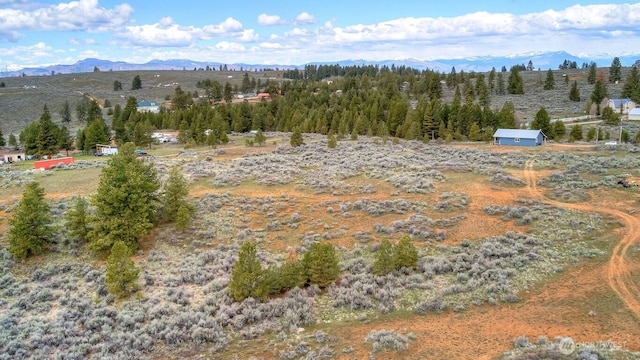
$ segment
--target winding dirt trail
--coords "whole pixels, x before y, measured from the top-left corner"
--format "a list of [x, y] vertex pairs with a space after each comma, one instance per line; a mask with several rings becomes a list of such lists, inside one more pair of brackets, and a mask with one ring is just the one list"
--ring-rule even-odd
[[624, 235], [614, 248], [607, 267], [607, 281], [609, 286], [633, 313], [640, 319], [640, 289], [637, 284], [631, 276], [632, 268], [627, 261], [627, 252], [634, 245], [640, 242], [640, 219], [627, 213], [615, 209], [613, 204], [607, 204], [606, 200], [599, 204], [595, 203], [591, 203], [588, 205], [564, 203], [545, 198], [541, 191], [537, 187], [537, 180], [535, 171], [533, 169], [535, 158], [526, 161], [524, 172], [527, 184], [527, 188], [531, 196], [541, 198], [546, 202], [556, 206], [587, 212], [597, 212], [611, 215], [617, 217], [624, 223], [625, 229]]

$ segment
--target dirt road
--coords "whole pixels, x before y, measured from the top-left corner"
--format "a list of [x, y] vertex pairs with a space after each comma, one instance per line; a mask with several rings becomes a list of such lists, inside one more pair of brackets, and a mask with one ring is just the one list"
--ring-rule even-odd
[[527, 188], [531, 196], [543, 199], [546, 202], [555, 206], [568, 208], [586, 212], [598, 212], [614, 216], [618, 218], [624, 223], [625, 229], [624, 235], [618, 244], [614, 248], [607, 269], [606, 279], [609, 285], [616, 294], [637, 317], [640, 318], [640, 289], [634, 280], [631, 275], [632, 268], [628, 263], [626, 258], [629, 249], [640, 241], [640, 219], [627, 213], [617, 210], [613, 204], [607, 204], [606, 200], [601, 203], [591, 203], [587, 205], [565, 203], [559, 202], [544, 198], [543, 193], [537, 189], [537, 182], [536, 173], [533, 169], [535, 157], [526, 162], [524, 172], [527, 184]]

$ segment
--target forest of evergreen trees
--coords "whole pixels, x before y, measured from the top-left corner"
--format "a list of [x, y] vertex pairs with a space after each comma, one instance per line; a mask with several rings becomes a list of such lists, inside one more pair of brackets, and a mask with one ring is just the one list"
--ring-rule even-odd
[[[228, 132], [246, 132], [252, 130], [291, 132], [295, 129], [308, 133], [347, 135], [352, 134], [399, 137], [407, 139], [490, 140], [495, 128], [515, 128], [515, 111], [512, 103], [508, 102], [500, 109], [491, 108], [491, 95], [509, 92], [516, 93], [522, 89], [522, 80], [514, 68], [508, 76], [492, 71], [489, 75], [451, 71], [448, 75], [432, 71], [420, 71], [404, 67], [366, 67], [314, 66], [308, 65], [302, 73], [294, 69], [284, 75], [294, 79], [281, 82], [270, 81], [263, 84], [248, 81], [242, 89], [256, 86], [256, 91], [270, 92], [272, 100], [255, 103], [243, 102], [239, 104], [231, 104], [231, 85], [223, 85], [214, 79], [198, 82], [198, 87], [204, 89], [206, 96], [201, 98], [177, 88], [171, 102], [171, 109], [156, 113], [137, 113], [135, 98], [129, 98], [124, 108], [116, 105], [112, 112], [113, 118], [112, 130], [118, 143], [133, 141], [140, 147], [151, 143], [150, 133], [156, 129], [180, 129], [179, 142], [197, 145], [224, 143]], [[445, 102], [442, 98], [444, 85], [456, 91], [452, 102]], [[92, 141], [82, 147], [88, 151], [96, 144]], [[79, 137], [87, 138], [87, 134], [78, 133]], [[328, 77], [333, 77], [331, 81], [322, 81]]]

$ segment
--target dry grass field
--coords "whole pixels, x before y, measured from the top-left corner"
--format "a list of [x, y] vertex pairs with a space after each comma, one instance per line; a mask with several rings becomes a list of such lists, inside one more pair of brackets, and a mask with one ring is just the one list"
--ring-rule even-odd
[[[197, 148], [181, 153], [178, 148], [160, 146], [149, 151], [151, 160], [162, 175], [176, 165], [190, 181], [190, 200], [197, 209], [192, 226], [183, 233], [166, 224], [144, 238], [134, 261], [141, 271], [138, 294], [130, 300], [117, 303], [104, 287], [104, 264], [66, 239], [63, 218], [72, 196], [89, 196], [95, 190], [104, 159], [83, 158], [71, 167], [38, 173], [11, 165], [3, 166], [0, 193], [0, 226], [4, 229], [26, 181], [37, 180], [45, 187], [58, 228], [53, 253], [16, 263], [0, 243], [0, 359], [37, 358], [308, 359], [578, 359], [598, 353], [613, 359], [634, 359], [640, 356], [640, 274], [640, 188], [623, 188], [616, 183], [620, 178], [640, 179], [640, 160], [633, 145], [614, 151], [593, 146], [549, 144], [532, 149], [469, 144], [439, 144], [401, 141], [394, 143], [375, 138], [339, 141], [336, 149], [328, 149], [325, 136], [306, 135], [303, 147], [290, 148], [288, 134], [269, 133], [265, 147], [246, 147], [241, 135], [217, 149]], [[237, 303], [225, 292], [240, 243], [255, 240], [265, 268], [301, 254], [314, 242], [332, 242], [340, 252], [341, 276], [324, 291], [314, 286], [290, 291], [261, 303], [251, 299]], [[420, 254], [417, 270], [375, 277], [371, 269], [377, 246], [382, 239], [396, 240], [409, 233]], [[570, 355], [562, 355], [560, 344], [569, 337], [579, 346]], [[588, 348], [587, 344], [606, 342], [627, 351]]]

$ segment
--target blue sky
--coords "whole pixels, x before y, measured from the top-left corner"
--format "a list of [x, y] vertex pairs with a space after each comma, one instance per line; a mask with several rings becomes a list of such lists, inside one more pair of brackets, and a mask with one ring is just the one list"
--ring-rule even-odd
[[380, 60], [412, 59], [429, 60], [483, 56], [503, 56], [538, 52], [563, 50], [576, 55], [607, 54], [617, 56], [639, 53], [640, 4], [618, 1], [538, 1], [504, 0], [482, 1], [471, 0], [445, 1], [418, 0], [320, 1], [204, 1], [94, 0], [58, 1], [0, 0], [0, 70], [16, 70], [27, 67], [57, 64], [70, 64], [89, 57], [142, 64], [153, 59], [185, 59], [226, 63], [234, 63], [298, 65], [314, 61], [335, 61], [351, 59]]

